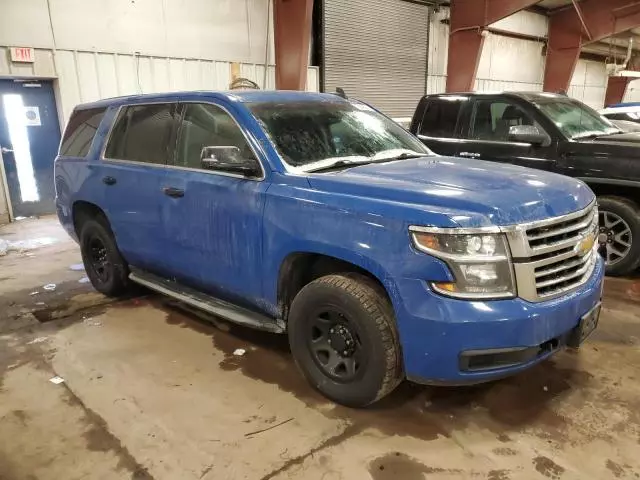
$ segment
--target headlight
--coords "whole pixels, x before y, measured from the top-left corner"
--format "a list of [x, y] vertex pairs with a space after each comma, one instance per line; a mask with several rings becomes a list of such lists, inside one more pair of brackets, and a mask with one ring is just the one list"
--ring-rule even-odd
[[432, 288], [442, 294], [454, 297], [469, 299], [486, 298], [509, 298], [515, 296], [515, 286], [512, 268], [509, 258], [509, 252], [505, 236], [500, 233], [480, 233], [476, 234], [456, 233], [456, 229], [450, 229], [452, 232], [442, 232], [442, 229], [431, 229], [427, 227], [410, 227], [411, 233], [415, 247], [446, 262], [455, 278], [455, 282], [431, 282]]

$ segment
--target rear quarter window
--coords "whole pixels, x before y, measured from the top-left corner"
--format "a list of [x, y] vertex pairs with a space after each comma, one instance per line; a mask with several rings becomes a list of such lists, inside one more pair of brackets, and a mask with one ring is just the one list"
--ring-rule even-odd
[[437, 97], [430, 100], [426, 107], [418, 134], [433, 137], [451, 138], [455, 137], [458, 120], [463, 103], [463, 100], [457, 97]]
[[94, 108], [96, 109], [75, 110], [72, 114], [70, 118], [62, 140], [59, 154], [62, 156], [81, 157], [85, 157], [88, 153], [93, 140], [107, 108]]

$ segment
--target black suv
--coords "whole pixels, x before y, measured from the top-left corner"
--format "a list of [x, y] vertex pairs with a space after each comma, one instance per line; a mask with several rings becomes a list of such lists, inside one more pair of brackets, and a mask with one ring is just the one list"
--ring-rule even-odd
[[497, 94], [475, 93], [428, 95], [422, 98], [413, 117], [410, 130], [437, 154], [519, 165], [546, 170], [578, 178], [586, 182], [598, 197], [600, 229], [599, 241], [606, 255], [607, 273], [611, 275], [627, 274], [640, 265], [640, 134], [624, 132], [594, 110], [580, 102], [562, 95], [538, 92], [510, 92]]

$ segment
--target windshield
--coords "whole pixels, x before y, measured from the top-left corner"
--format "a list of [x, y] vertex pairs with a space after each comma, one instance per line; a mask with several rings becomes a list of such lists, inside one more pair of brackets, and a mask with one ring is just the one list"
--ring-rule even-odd
[[310, 171], [324, 165], [339, 163], [343, 164], [366, 163], [373, 161], [380, 161], [386, 158], [410, 158], [417, 155], [432, 155], [431, 151], [416, 138], [396, 123], [364, 104], [355, 103], [318, 101], [277, 104], [269, 102], [248, 104], [249, 108], [272, 140], [281, 156], [286, 163], [303, 171]]
[[587, 106], [579, 102], [570, 99], [562, 100], [555, 99], [536, 102], [537, 107], [561, 130], [563, 134], [572, 139], [601, 135], [606, 135], [621, 132], [611, 122]]

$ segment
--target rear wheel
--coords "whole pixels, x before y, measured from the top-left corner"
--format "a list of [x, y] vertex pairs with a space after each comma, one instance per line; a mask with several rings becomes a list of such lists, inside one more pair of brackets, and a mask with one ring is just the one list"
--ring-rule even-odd
[[630, 200], [620, 197], [610, 196], [598, 197], [599, 213], [599, 235], [600, 251], [606, 261], [606, 274], [611, 275], [627, 275], [637, 268], [640, 262], [640, 218], [637, 205]]
[[380, 399], [392, 391], [403, 378], [400, 348], [392, 308], [383, 292], [367, 277], [356, 274], [339, 274], [322, 277], [305, 286], [295, 298], [291, 306], [288, 329], [291, 349], [297, 364], [311, 384], [323, 394], [335, 402], [352, 407], [363, 407]]
[[96, 290], [108, 296], [118, 296], [123, 294], [129, 285], [128, 276], [128, 267], [118, 249], [112, 232], [106, 220], [98, 217], [85, 220], [81, 226], [80, 241], [82, 257], [87, 275]]

